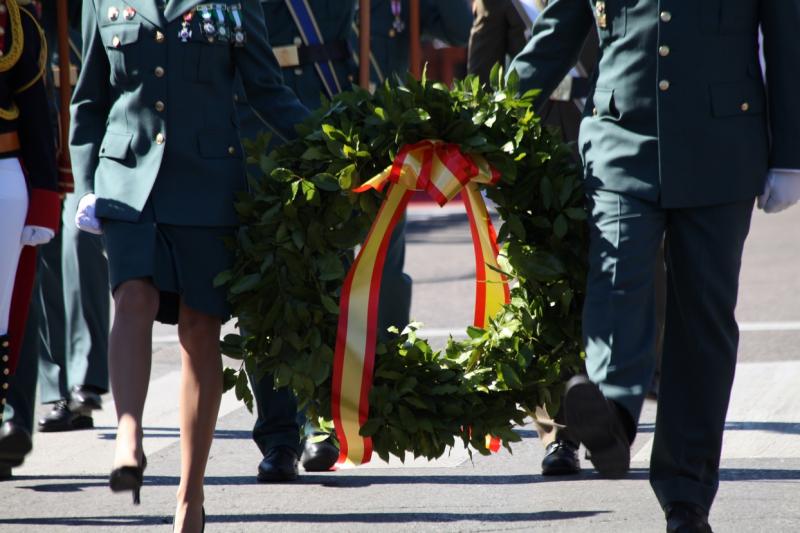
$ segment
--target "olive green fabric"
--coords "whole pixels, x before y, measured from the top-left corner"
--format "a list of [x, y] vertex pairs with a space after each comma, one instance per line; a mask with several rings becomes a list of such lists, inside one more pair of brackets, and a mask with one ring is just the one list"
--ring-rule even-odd
[[[201, 15], [194, 10], [201, 2], [194, 0], [171, 0], [162, 12], [156, 0], [127, 1], [113, 0], [94, 0], [83, 3], [83, 65], [72, 102], [71, 156], [76, 181], [97, 195], [96, 215], [100, 218], [135, 221], [151, 196], [156, 219], [164, 224], [198, 226], [236, 225], [235, 194], [246, 189], [244, 163], [233, 96], [236, 72], [241, 75], [249, 104], [285, 138], [294, 136], [294, 124], [304, 118], [308, 113], [282, 81], [280, 70], [268, 42], [262, 11], [257, 0], [222, 0], [232, 21], [236, 6], [247, 39], [242, 47], [217, 39], [210, 41], [201, 33]], [[194, 14], [186, 24], [192, 35], [183, 41], [179, 36], [187, 12]]]

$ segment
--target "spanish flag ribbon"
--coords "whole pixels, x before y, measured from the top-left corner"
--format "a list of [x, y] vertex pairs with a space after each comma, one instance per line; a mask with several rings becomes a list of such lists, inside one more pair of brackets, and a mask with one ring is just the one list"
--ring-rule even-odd
[[362, 464], [371, 460], [372, 438], [361, 436], [359, 432], [369, 415], [369, 393], [371, 389], [377, 336], [377, 320], [381, 280], [386, 253], [395, 226], [405, 212], [409, 200], [414, 191], [423, 190], [442, 207], [460, 192], [467, 210], [474, 246], [476, 265], [476, 291], [474, 325], [483, 328], [502, 306], [510, 301], [508, 284], [497, 263], [498, 249], [495, 232], [478, 185], [483, 184], [493, 185], [500, 179], [499, 173], [481, 156], [464, 154], [457, 145], [435, 140], [427, 140], [402, 148], [395, 158], [393, 164], [355, 190], [360, 193], [371, 189], [382, 190], [387, 183], [391, 185], [362, 247], [345, 279], [340, 300], [340, 312], [333, 371], [332, 406], [335, 429], [340, 442], [340, 463]]

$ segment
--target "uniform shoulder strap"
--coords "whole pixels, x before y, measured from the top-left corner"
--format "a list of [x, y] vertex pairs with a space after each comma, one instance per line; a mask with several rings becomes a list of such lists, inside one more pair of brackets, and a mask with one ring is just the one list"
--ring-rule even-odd
[[[324, 45], [324, 40], [313, 12], [307, 0], [285, 0], [285, 4], [291, 14], [303, 42], [306, 46], [315, 45]], [[325, 90], [329, 97], [333, 97], [342, 91], [342, 87], [339, 81], [331, 61], [314, 62], [314, 66]]]

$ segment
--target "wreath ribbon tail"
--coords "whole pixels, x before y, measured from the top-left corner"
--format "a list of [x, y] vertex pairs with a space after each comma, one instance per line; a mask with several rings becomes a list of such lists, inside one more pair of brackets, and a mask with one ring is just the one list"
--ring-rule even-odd
[[475, 310], [473, 325], [480, 328], [486, 328], [489, 323], [489, 318], [495, 316], [501, 309], [503, 305], [510, 303], [510, 293], [506, 276], [499, 272], [500, 268], [497, 259], [499, 252], [495, 231], [479, 188], [473, 181], [464, 186], [462, 193], [462, 198], [467, 211], [474, 248], [476, 272], [476, 287]]
[[369, 462], [372, 451], [372, 438], [360, 436], [360, 429], [367, 420], [369, 413], [369, 394], [372, 384], [377, 333], [378, 308], [383, 267], [390, 240], [396, 225], [404, 213], [413, 191], [401, 184], [394, 184], [390, 189], [356, 258], [346, 276], [340, 299], [340, 312], [333, 369], [332, 412], [337, 436], [340, 442], [340, 456], [338, 462], [357, 465]]

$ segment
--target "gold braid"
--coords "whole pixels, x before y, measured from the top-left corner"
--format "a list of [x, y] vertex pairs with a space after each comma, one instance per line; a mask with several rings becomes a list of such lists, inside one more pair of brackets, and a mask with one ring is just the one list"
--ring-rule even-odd
[[16, 0], [7, 0], [6, 4], [8, 11], [12, 35], [12, 41], [10, 50], [0, 58], [0, 71], [7, 71], [16, 64], [22, 52], [24, 44], [24, 36], [21, 23], [20, 10], [17, 4]]
[[34, 78], [16, 90], [14, 94], [19, 94], [30, 88], [44, 76], [45, 72], [48, 53], [46, 40], [44, 32], [38, 22], [32, 14], [23, 8], [21, 11], [25, 13], [31, 20], [36, 28], [40, 38], [41, 44], [39, 58], [39, 70]]

